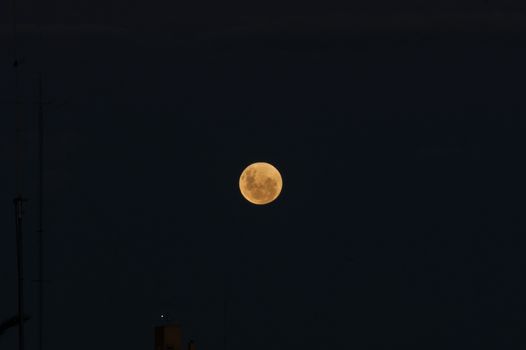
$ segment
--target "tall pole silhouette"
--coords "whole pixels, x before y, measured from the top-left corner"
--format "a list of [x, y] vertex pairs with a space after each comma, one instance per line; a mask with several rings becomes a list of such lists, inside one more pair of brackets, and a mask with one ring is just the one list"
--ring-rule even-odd
[[224, 333], [223, 338], [223, 349], [226, 350], [228, 349], [228, 306], [227, 291], [225, 286], [224, 304], [223, 307], [223, 324], [224, 330], [223, 328]]
[[22, 169], [23, 157], [23, 140], [22, 136], [23, 128], [23, 120], [20, 111], [21, 100], [19, 101], [18, 85], [19, 75], [18, 71], [20, 63], [18, 58], [17, 45], [17, 5], [16, 0], [13, 0], [12, 4], [13, 10], [13, 52], [14, 60], [13, 64], [14, 72], [15, 115], [16, 121], [15, 134], [15, 150], [16, 154], [15, 161], [15, 178], [16, 194], [13, 201], [15, 208], [15, 222], [16, 240], [17, 262], [17, 274], [18, 278], [17, 285], [18, 330], [18, 342], [19, 350], [24, 350], [24, 294], [23, 263], [23, 233], [22, 229], [23, 209], [23, 202], [25, 201], [22, 195], [22, 191], [23, 173]]
[[38, 79], [38, 117], [37, 121], [38, 125], [38, 226], [37, 230], [38, 238], [38, 346], [39, 350], [42, 350], [43, 342], [43, 316], [44, 312], [43, 305], [43, 285], [44, 279], [43, 272], [44, 268], [43, 255], [43, 155], [44, 141], [43, 100], [43, 82], [42, 73], [40, 73]]
[[20, 196], [16, 196], [14, 200], [15, 208], [15, 226], [16, 232], [17, 254], [17, 264], [18, 286], [18, 324], [19, 330], [18, 334], [19, 346], [19, 350], [24, 350], [24, 305], [23, 298], [24, 294], [23, 289], [23, 246], [22, 223], [23, 209], [22, 207], [24, 199]]

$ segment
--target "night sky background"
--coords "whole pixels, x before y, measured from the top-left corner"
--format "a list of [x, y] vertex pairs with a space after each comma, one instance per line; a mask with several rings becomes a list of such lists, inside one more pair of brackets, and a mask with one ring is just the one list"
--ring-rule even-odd
[[[36, 161], [36, 77], [42, 71], [46, 98], [52, 101], [45, 111], [45, 299], [44, 350], [153, 349], [153, 326], [161, 322], [160, 314], [182, 325], [185, 340], [194, 339], [199, 350], [330, 349], [525, 349], [526, 342], [526, 166], [526, 4], [516, 1], [387, 2], [383, 1], [226, 3], [204, 0], [187, 2], [106, 0], [48, 1], [19, 0], [18, 51], [24, 62], [19, 68], [25, 130], [25, 217], [26, 311], [33, 317], [27, 324], [27, 350], [37, 349]], [[0, 321], [16, 315], [16, 266], [14, 221], [15, 171], [15, 126], [12, 9], [8, 1], [0, 4]], [[267, 206], [251, 206], [238, 192], [238, 178], [245, 166], [256, 161], [269, 161], [281, 171], [285, 187], [277, 201]], [[16, 328], [0, 337], [0, 349], [16, 349]]]

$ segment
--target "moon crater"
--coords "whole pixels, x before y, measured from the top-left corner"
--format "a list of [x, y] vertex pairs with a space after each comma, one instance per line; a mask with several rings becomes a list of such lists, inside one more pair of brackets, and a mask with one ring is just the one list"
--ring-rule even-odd
[[242, 173], [239, 180], [240, 190], [245, 199], [254, 204], [267, 204], [275, 200], [280, 194], [282, 187], [282, 179], [280, 173], [275, 167], [268, 163], [260, 162], [249, 165]]

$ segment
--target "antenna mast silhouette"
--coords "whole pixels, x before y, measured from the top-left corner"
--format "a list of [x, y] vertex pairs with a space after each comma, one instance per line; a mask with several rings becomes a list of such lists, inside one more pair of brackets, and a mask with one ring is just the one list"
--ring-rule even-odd
[[13, 64], [14, 72], [15, 113], [16, 123], [15, 131], [16, 135], [15, 140], [16, 145], [15, 178], [16, 194], [13, 201], [15, 208], [15, 222], [17, 257], [17, 271], [18, 281], [17, 285], [18, 303], [17, 307], [18, 311], [18, 340], [19, 350], [24, 350], [24, 295], [23, 262], [23, 233], [22, 229], [23, 215], [23, 203], [25, 200], [22, 195], [22, 184], [23, 180], [22, 161], [22, 148], [23, 141], [22, 137], [23, 125], [23, 120], [20, 111], [20, 105], [18, 87], [19, 74], [18, 71], [19, 64], [17, 48], [17, 8], [16, 0], [13, 0], [12, 4], [13, 8], [13, 46], [14, 60]]
[[37, 230], [38, 236], [38, 298], [38, 344], [39, 350], [42, 350], [43, 338], [43, 284], [44, 280], [43, 271], [43, 158], [44, 136], [43, 111], [43, 84], [42, 73], [40, 73], [38, 79], [38, 148], [38, 226]]

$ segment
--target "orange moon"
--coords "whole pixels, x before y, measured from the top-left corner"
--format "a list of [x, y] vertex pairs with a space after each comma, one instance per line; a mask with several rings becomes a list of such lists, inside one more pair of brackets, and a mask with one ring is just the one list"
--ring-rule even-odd
[[245, 168], [239, 179], [239, 186], [241, 193], [246, 200], [254, 204], [259, 205], [267, 204], [275, 200], [279, 195], [282, 189], [282, 177], [278, 170], [271, 164], [263, 162], [256, 162]]

